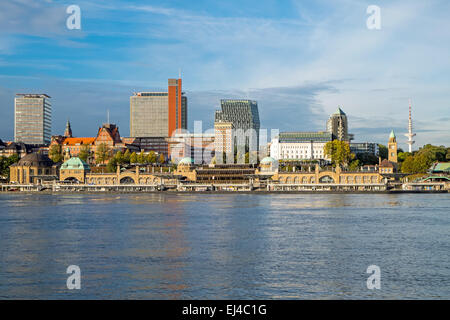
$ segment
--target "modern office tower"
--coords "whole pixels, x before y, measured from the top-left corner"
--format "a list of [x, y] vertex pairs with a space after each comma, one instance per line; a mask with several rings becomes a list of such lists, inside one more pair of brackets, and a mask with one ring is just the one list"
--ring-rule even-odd
[[332, 134], [328, 132], [284, 132], [281, 133], [271, 141], [270, 150], [270, 157], [276, 160], [311, 160], [315, 159], [324, 160], [328, 160], [324, 153], [324, 147], [327, 142], [332, 141]]
[[330, 117], [327, 122], [327, 131], [333, 135], [333, 140], [349, 141], [353, 139], [353, 135], [348, 133], [348, 122], [346, 114], [339, 107]]
[[45, 94], [16, 94], [15, 101], [15, 118], [14, 141], [29, 144], [49, 144], [51, 140], [52, 111], [50, 101], [51, 97]]
[[[249, 151], [259, 151], [259, 136], [260, 122], [257, 102], [250, 100], [240, 100], [226, 99], [221, 101], [221, 110], [215, 112], [215, 123], [220, 122], [225, 122], [232, 123], [234, 132], [235, 132], [234, 136], [239, 139], [245, 134], [245, 147], [253, 149]], [[256, 141], [251, 141], [252, 138]], [[241, 134], [238, 132], [242, 130]]]
[[180, 129], [187, 129], [187, 99], [182, 90], [182, 79], [168, 79], [168, 92], [139, 92], [130, 97], [130, 137], [169, 137], [173, 135], [175, 130]]

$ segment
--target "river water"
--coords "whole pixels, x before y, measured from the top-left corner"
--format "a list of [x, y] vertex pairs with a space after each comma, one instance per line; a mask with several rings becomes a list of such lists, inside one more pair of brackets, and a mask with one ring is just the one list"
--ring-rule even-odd
[[[412, 299], [450, 299], [450, 194], [177, 194], [158, 193], [150, 194], [18, 194], [0, 194], [0, 299], [24, 298], [41, 299]], [[81, 290], [67, 290], [68, 265], [78, 265], [81, 271]], [[366, 281], [370, 274], [366, 273], [368, 265], [378, 265], [381, 271], [381, 289], [368, 290]]]

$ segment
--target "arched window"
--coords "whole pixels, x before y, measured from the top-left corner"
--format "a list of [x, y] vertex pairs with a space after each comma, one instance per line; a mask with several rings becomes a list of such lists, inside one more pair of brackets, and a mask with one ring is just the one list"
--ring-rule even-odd
[[327, 175], [328, 176], [324, 176], [319, 179], [319, 183], [334, 183], [334, 179], [331, 177]]
[[131, 177], [125, 177], [120, 180], [120, 184], [135, 184], [134, 178], [133, 180]]

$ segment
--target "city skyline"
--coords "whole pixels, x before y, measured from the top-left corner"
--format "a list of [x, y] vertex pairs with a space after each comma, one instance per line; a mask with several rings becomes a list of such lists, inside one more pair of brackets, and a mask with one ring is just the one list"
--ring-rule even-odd
[[[213, 128], [214, 112], [220, 105], [220, 99], [248, 99], [258, 101], [262, 128], [284, 131], [310, 131], [325, 130], [323, 122], [339, 105], [347, 112], [350, 131], [355, 134], [355, 142], [371, 141], [381, 143], [392, 128], [397, 134], [400, 148], [407, 150], [405, 134], [408, 130], [408, 99], [411, 98], [416, 143], [414, 151], [425, 144], [447, 145], [450, 139], [448, 102], [450, 98], [448, 79], [449, 63], [445, 56], [448, 44], [444, 41], [433, 41], [438, 37], [446, 38], [449, 23], [443, 14], [450, 5], [443, 1], [431, 1], [424, 4], [419, 1], [380, 3], [382, 18], [381, 30], [368, 30], [365, 26], [367, 2], [356, 4], [347, 1], [307, 3], [292, 1], [281, 4], [272, 2], [215, 4], [211, 3], [182, 4], [169, 1], [162, 5], [148, 5], [119, 1], [98, 2], [78, 1], [82, 15], [81, 30], [69, 30], [65, 27], [67, 2], [41, 3], [7, 1], [2, 11], [0, 50], [0, 106], [3, 116], [0, 120], [0, 137], [4, 140], [13, 140], [14, 95], [19, 92], [43, 92], [52, 96], [53, 116], [52, 134], [63, 133], [67, 118], [71, 120], [75, 136], [90, 136], [106, 118], [106, 109], [111, 111], [111, 121], [119, 126], [122, 132], [129, 132], [129, 96], [136, 91], [164, 90], [161, 84], [181, 70], [186, 94], [189, 99], [189, 130], [195, 120], [202, 120], [205, 128]], [[19, 27], [13, 27], [12, 21], [19, 21]]]

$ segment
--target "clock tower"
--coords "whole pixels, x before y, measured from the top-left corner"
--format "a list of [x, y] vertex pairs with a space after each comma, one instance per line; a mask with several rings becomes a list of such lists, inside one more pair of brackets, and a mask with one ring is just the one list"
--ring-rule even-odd
[[388, 160], [393, 163], [397, 163], [397, 143], [395, 134], [393, 130], [392, 130], [389, 138], [388, 145]]

